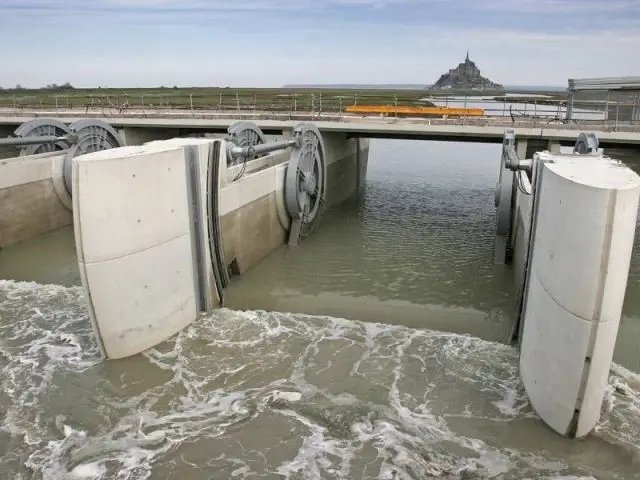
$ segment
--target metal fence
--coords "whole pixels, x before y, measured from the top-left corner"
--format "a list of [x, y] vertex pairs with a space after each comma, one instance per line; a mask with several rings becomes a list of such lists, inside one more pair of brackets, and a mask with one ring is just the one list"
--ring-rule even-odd
[[[419, 116], [433, 122], [501, 124], [519, 124], [537, 126], [558, 124], [573, 128], [596, 126], [610, 130], [616, 130], [640, 127], [640, 95], [600, 98], [596, 95], [569, 97], [565, 94], [537, 95], [532, 94], [480, 95], [451, 95], [435, 94], [429, 91], [388, 92], [344, 91], [299, 92], [223, 91], [193, 91], [177, 89], [169, 92], [129, 93], [122, 91], [110, 93], [35, 94], [31, 95], [0, 94], [0, 109], [7, 114], [29, 114], [35, 112], [68, 113], [80, 113], [110, 116], [119, 115], [138, 115], [147, 116], [176, 115], [203, 118], [216, 115], [270, 118], [301, 118], [343, 120], [353, 117], [385, 117], [400, 118], [406, 115], [393, 111], [393, 107], [450, 107], [466, 109], [484, 109], [484, 115], [480, 116], [469, 114]], [[348, 106], [383, 105], [391, 109], [387, 114], [353, 114], [348, 112]]]

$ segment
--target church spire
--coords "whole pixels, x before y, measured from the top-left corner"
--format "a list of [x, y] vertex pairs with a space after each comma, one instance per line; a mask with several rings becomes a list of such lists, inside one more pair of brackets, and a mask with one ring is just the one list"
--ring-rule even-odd
[[467, 49], [466, 58], [465, 57], [465, 62], [469, 62], [469, 49]]

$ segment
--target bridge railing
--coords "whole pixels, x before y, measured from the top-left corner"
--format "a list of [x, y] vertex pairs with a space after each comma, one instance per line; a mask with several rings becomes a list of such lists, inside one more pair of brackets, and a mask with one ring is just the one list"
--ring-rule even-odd
[[[138, 114], [149, 115], [170, 113], [198, 117], [216, 114], [258, 115], [275, 118], [304, 116], [316, 119], [344, 120], [353, 117], [371, 116], [398, 118], [409, 116], [427, 118], [431, 121], [462, 124], [467, 123], [485, 123], [489, 120], [500, 123], [524, 124], [536, 127], [551, 124], [564, 124], [572, 128], [578, 128], [599, 125], [609, 130], [617, 130], [629, 127], [640, 127], [640, 95], [628, 95], [621, 99], [571, 98], [564, 92], [545, 94], [486, 93], [470, 94], [447, 94], [425, 90], [390, 91], [384, 90], [297, 90], [275, 89], [228, 89], [212, 88], [176, 89], [166, 88], [150, 90], [79, 90], [72, 93], [14, 92], [0, 92], [0, 109], [5, 113], [24, 113], [37, 111], [58, 112], [79, 112], [112, 115]], [[425, 113], [424, 107], [432, 107], [432, 112]], [[369, 105], [378, 109], [367, 112]], [[446, 113], [455, 107], [455, 114]], [[349, 112], [357, 107], [358, 113]]]

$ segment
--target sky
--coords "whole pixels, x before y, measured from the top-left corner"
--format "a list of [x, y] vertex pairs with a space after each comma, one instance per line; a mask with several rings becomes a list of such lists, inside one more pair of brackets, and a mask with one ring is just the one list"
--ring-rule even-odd
[[30, 87], [69, 82], [78, 87], [230, 86], [235, 87], [277, 87], [288, 84], [364, 83], [369, 84], [394, 83], [429, 84], [464, 59], [467, 49], [485, 77], [506, 85], [566, 86], [568, 78], [640, 75], [640, 0], [181, 0], [0, 0], [0, 86], [10, 87], [19, 84]]

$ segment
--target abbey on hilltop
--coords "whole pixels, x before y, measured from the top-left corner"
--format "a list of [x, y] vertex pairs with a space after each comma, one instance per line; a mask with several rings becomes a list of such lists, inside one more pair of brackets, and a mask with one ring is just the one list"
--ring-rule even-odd
[[469, 60], [469, 51], [468, 51], [464, 62], [460, 63], [457, 67], [442, 75], [435, 84], [433, 84], [429, 89], [458, 89], [462, 90], [475, 89], [504, 89], [502, 85], [495, 83], [481, 75], [480, 70], [473, 61]]

